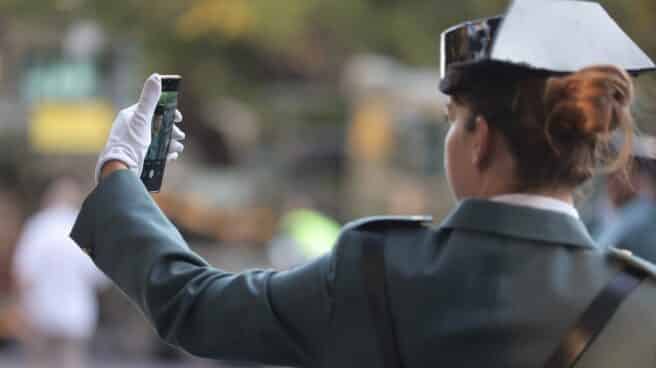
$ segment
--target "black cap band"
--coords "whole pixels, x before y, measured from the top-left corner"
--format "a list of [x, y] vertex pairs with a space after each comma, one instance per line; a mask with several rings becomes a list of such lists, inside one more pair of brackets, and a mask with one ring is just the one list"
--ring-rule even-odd
[[490, 59], [493, 43], [503, 18], [502, 16], [499, 16], [468, 22], [452, 27], [441, 34], [441, 77], [444, 78], [450, 66], [454, 64], [473, 63]]

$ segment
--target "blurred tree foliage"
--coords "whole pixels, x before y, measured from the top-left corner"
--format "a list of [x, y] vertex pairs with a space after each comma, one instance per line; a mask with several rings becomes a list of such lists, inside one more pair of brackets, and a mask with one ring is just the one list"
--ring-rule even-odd
[[[462, 20], [501, 13], [508, 2], [504, 0], [411, 0], [178, 0], [0, 0], [0, 20], [20, 20], [36, 27], [46, 24], [63, 24], [84, 17], [96, 19], [105, 25], [113, 39], [137, 39], [146, 51], [148, 69], [184, 73], [187, 83], [200, 93], [212, 95], [226, 94], [245, 95], [262, 86], [261, 82], [308, 80], [331, 83], [335, 81], [346, 58], [355, 52], [376, 52], [394, 56], [409, 64], [420, 65], [437, 65], [439, 33], [446, 27]], [[600, 1], [621, 24], [652, 56], [656, 56], [656, 25], [656, 0], [603, 0]]]

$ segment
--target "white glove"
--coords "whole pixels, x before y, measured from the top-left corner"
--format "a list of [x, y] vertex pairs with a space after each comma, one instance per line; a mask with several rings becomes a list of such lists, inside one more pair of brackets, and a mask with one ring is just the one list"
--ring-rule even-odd
[[[159, 74], [153, 74], [146, 80], [138, 103], [119, 112], [112, 126], [108, 140], [104, 149], [99, 156], [95, 170], [96, 183], [99, 182], [101, 171], [105, 163], [112, 160], [117, 160], [125, 163], [131, 171], [140, 177], [147, 151], [151, 141], [151, 123], [161, 92], [161, 80]], [[186, 135], [174, 124], [167, 160], [176, 160], [185, 147], [180, 141], [184, 139]], [[176, 109], [175, 122], [180, 124], [183, 115]]]

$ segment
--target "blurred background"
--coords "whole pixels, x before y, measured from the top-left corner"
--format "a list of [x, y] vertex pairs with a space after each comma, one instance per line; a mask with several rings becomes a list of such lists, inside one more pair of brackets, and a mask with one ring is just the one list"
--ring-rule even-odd
[[[439, 34], [444, 28], [464, 20], [502, 13], [508, 2], [497, 0], [347, 0], [0, 0], [0, 365], [9, 367], [27, 364], [33, 332], [22, 299], [24, 285], [20, 281], [19, 244], [30, 243], [29, 223], [48, 208], [44, 201], [64, 176], [66, 183], [76, 182], [84, 194], [93, 188], [92, 171], [116, 112], [135, 102], [144, 79], [152, 72], [183, 75], [179, 105], [185, 117], [186, 150], [179, 161], [167, 168], [163, 191], [154, 197], [196, 250], [215, 265], [232, 271], [250, 267], [289, 267], [329, 250], [341, 225], [360, 216], [383, 214], [432, 214], [437, 222], [455, 205], [444, 180], [442, 145], [446, 130], [443, 95], [437, 91]], [[141, 316], [118, 291], [99, 282], [88, 286], [98, 291], [98, 326], [83, 339], [92, 366], [230, 366], [193, 359], [160, 343]], [[606, 0], [600, 2], [651, 56], [656, 58], [656, 2], [652, 0]], [[656, 78], [648, 76], [639, 79], [639, 98], [634, 110], [642, 132], [656, 134]], [[582, 192], [579, 205], [584, 214], [597, 214], [607, 206], [601, 179]], [[53, 260], [40, 267], [41, 278], [60, 273]]]

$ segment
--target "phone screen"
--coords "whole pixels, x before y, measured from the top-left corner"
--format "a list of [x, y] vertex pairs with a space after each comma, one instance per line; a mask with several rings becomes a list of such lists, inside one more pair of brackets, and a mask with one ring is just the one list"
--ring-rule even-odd
[[162, 183], [174, 123], [176, 110], [177, 106], [178, 88], [180, 77], [176, 76], [172, 77], [162, 76], [162, 92], [154, 114], [151, 126], [151, 143], [147, 152], [142, 173], [141, 178], [149, 191], [156, 192], [160, 190]]

